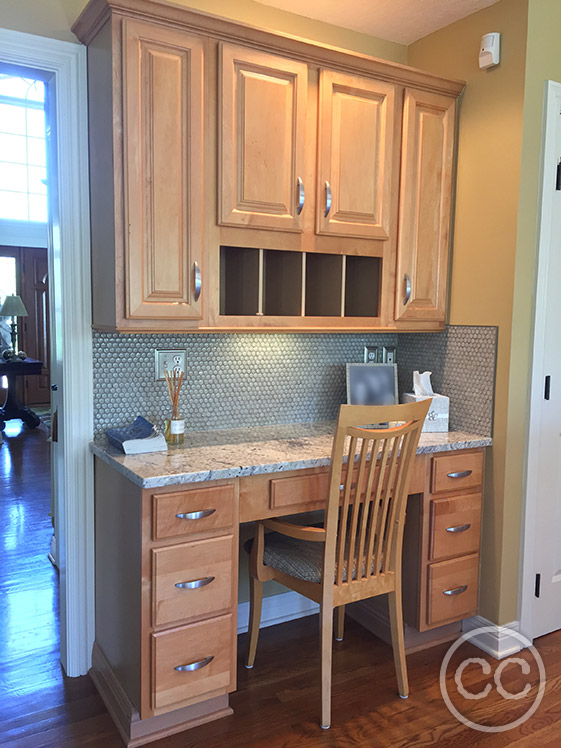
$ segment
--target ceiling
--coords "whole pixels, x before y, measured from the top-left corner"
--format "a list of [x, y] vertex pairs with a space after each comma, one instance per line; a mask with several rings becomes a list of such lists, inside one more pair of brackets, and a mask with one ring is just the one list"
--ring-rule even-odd
[[262, 4], [277, 8], [303, 16], [360, 32], [383, 39], [407, 45], [429, 34], [494, 3], [499, 0], [346, 0], [276, 0], [256, 0]]

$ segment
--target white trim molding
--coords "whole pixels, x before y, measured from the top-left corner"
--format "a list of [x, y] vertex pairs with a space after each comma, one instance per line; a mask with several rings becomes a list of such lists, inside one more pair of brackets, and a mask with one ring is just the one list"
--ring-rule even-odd
[[27, 67], [44, 72], [48, 78], [50, 123], [53, 127], [49, 180], [49, 274], [51, 285], [51, 336], [52, 346], [51, 375], [58, 388], [52, 399], [59, 414], [59, 441], [53, 452], [55, 519], [60, 568], [61, 632], [61, 661], [68, 676], [76, 676], [86, 673], [90, 667], [94, 632], [93, 462], [88, 447], [93, 432], [93, 405], [91, 327], [91, 292], [88, 158], [87, 78], [86, 49], [80, 45], [0, 28], [0, 62]]
[[478, 629], [486, 629], [481, 634], [470, 637], [470, 643], [475, 645], [480, 649], [495, 658], [499, 660], [517, 653], [524, 648], [521, 641], [518, 637], [512, 636], [512, 632], [520, 633], [520, 623], [516, 621], [503, 625], [496, 624], [481, 616], [475, 616], [463, 621], [462, 630], [464, 634], [473, 632]]
[[[319, 612], [320, 605], [293, 591], [287, 592], [263, 598], [262, 614], [260, 628], [266, 627], [312, 615]], [[238, 603], [238, 634], [248, 632], [250, 602]]]

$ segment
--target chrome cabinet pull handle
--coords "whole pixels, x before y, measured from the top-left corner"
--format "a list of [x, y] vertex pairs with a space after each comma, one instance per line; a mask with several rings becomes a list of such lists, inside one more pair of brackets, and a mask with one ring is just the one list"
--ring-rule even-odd
[[184, 665], [174, 667], [174, 670], [180, 672], [186, 672], [195, 671], [204, 668], [214, 660], [214, 656], [208, 656], [199, 661], [191, 663]]
[[300, 215], [304, 207], [305, 201], [305, 190], [303, 180], [298, 176], [297, 183], [298, 195], [298, 199], [297, 214]]
[[206, 518], [210, 516], [216, 512], [216, 509], [212, 508], [211, 509], [207, 509], [190, 512], [184, 513], [177, 513], [175, 517], [179, 519], [192, 520], [196, 520]]
[[443, 594], [449, 596], [453, 596], [458, 595], [463, 593], [467, 590], [468, 586], [469, 585], [462, 585], [453, 589], [443, 591]]
[[461, 533], [466, 531], [470, 529], [471, 528], [471, 524], [470, 523], [466, 523], [466, 524], [455, 526], [453, 526], [446, 528], [446, 532], [453, 533]]
[[472, 474], [472, 470], [467, 470], [463, 471], [457, 472], [452, 472], [447, 474], [447, 477], [454, 479], [459, 479], [468, 477]]
[[181, 589], [196, 589], [204, 587], [208, 585], [216, 579], [213, 575], [209, 577], [203, 578], [186, 582], [179, 582], [175, 584], [175, 587]]
[[202, 273], [199, 264], [195, 261], [193, 264], [193, 282], [194, 302], [198, 301], [200, 297], [202, 288]]
[[329, 181], [325, 180], [325, 186], [326, 196], [324, 216], [326, 218], [329, 214], [332, 206], [332, 189]]
[[405, 307], [411, 298], [412, 287], [411, 280], [408, 274], [404, 274], [405, 292], [404, 299], [403, 303]]

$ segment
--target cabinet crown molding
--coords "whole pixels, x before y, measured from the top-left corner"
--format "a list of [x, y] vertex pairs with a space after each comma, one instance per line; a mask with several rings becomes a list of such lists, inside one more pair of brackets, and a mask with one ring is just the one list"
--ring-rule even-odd
[[263, 29], [162, 0], [91, 0], [71, 28], [80, 41], [87, 45], [111, 16], [135, 18], [230, 42], [237, 43], [321, 66], [325, 65], [347, 72], [370, 76], [393, 83], [456, 97], [465, 89], [465, 81], [445, 78], [404, 65], [336, 47], [285, 33]]

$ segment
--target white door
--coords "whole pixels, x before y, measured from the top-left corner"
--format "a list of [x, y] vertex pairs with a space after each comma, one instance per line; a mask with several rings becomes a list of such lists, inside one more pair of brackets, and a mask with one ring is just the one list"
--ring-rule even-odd
[[542, 214], [536, 309], [534, 356], [534, 373], [532, 387], [532, 414], [535, 418], [530, 430], [529, 491], [536, 491], [528, 500], [535, 500], [534, 563], [534, 578], [528, 576], [527, 581], [533, 588], [532, 634], [536, 637], [561, 628], [561, 86], [549, 84], [548, 129], [544, 151]]

